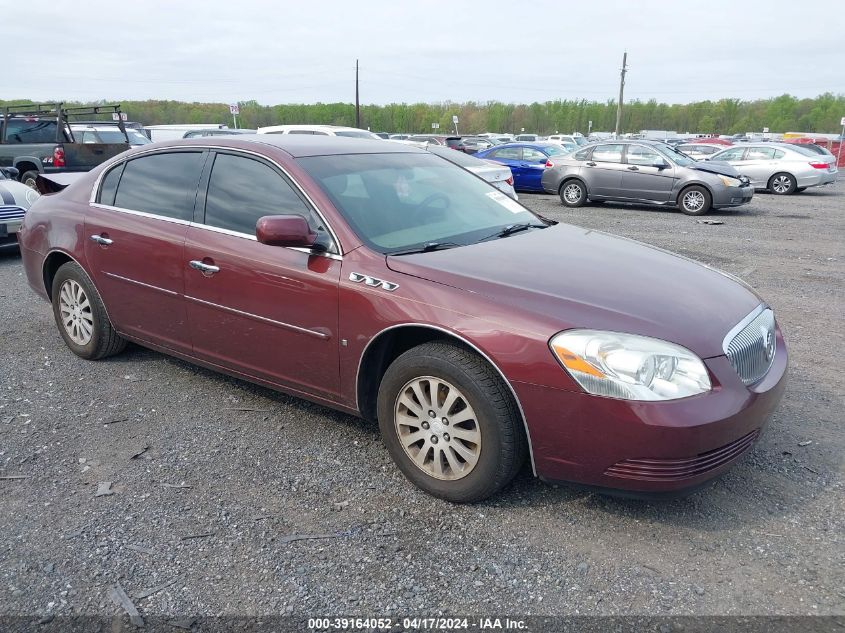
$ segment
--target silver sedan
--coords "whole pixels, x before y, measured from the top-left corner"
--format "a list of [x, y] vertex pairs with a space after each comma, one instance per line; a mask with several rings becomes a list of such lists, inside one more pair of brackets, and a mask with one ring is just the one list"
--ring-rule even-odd
[[837, 175], [836, 160], [834, 156], [820, 155], [799, 145], [780, 143], [755, 143], [734, 146], [723, 150], [711, 156], [708, 162], [719, 162], [731, 164], [741, 173], [749, 178], [756, 190], [767, 190], [776, 195], [785, 195], [803, 191], [807, 188], [833, 183]]

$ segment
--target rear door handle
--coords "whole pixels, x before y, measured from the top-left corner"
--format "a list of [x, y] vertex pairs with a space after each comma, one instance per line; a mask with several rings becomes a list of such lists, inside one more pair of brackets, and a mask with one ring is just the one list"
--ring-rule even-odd
[[220, 271], [220, 269], [218, 266], [210, 265], [198, 260], [193, 260], [189, 262], [190, 267], [203, 273], [207, 275], [211, 275]]
[[596, 166], [596, 163], [591, 161], [590, 161], [586, 163], [586, 165], [592, 167]]
[[627, 169], [633, 171], [638, 171], [639, 169], [637, 166], [633, 165], [632, 165], [627, 168]]
[[91, 235], [89, 239], [94, 242], [100, 245], [105, 246], [111, 245], [114, 241], [110, 239], [99, 235]]

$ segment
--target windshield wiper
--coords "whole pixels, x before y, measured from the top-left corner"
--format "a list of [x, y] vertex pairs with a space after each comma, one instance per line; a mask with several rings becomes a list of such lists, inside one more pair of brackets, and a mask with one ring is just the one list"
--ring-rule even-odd
[[438, 250], [443, 250], [466, 245], [454, 242], [440, 242], [432, 241], [422, 245], [422, 246], [386, 253], [391, 256], [430, 252]]
[[509, 225], [497, 232], [481, 239], [479, 242], [487, 241], [496, 238], [502, 238], [530, 228], [548, 228], [549, 225], [526, 222], [522, 223], [518, 223]]

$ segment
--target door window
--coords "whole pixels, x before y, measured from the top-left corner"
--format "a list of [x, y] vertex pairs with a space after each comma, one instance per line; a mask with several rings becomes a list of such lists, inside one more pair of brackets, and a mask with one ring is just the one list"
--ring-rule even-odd
[[210, 178], [206, 199], [205, 224], [254, 236], [258, 219], [264, 216], [293, 214], [305, 217], [313, 227], [318, 225], [313, 221], [311, 211], [284, 178], [270, 166], [258, 160], [230, 154], [221, 153], [216, 156]]
[[623, 144], [605, 144], [596, 146], [593, 151], [592, 160], [598, 162], [621, 163], [622, 161]]
[[526, 162], [546, 162], [547, 156], [541, 152], [535, 149], [525, 147], [527, 148], [523, 148], [523, 160]]
[[742, 160], [742, 155], [746, 148], [732, 148], [716, 155], [714, 155], [713, 159], [719, 161], [737, 161]]
[[118, 207], [186, 221], [192, 220], [197, 186], [204, 162], [204, 152], [175, 152], [149, 155], [127, 161], [115, 195], [114, 205]]
[[508, 160], [520, 160], [522, 157], [522, 149], [518, 147], [511, 147], [507, 148], [503, 148], [492, 152], [491, 157], [499, 159]]
[[663, 157], [653, 150], [644, 146], [633, 145], [629, 145], [627, 151], [627, 163], [633, 165], [639, 165], [650, 166], [655, 164], [655, 163], [664, 161]]
[[748, 151], [745, 160], [772, 160], [775, 156], [775, 149], [770, 147], [753, 147], [748, 149]]

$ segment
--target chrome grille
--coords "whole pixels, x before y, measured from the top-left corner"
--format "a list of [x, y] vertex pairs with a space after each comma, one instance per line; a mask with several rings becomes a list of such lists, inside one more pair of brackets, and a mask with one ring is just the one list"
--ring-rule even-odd
[[727, 356], [732, 365], [745, 385], [753, 384], [763, 378], [770, 368], [774, 359], [776, 347], [775, 330], [775, 321], [772, 309], [763, 309], [754, 312], [744, 319], [726, 338], [724, 349]]

